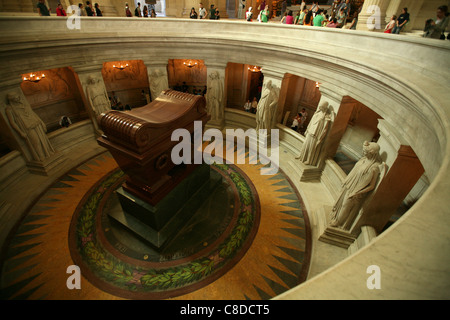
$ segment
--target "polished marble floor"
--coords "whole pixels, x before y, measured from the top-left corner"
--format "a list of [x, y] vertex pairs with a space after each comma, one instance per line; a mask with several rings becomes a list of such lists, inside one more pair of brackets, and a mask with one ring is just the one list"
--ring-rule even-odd
[[[169, 295], [163, 287], [151, 292], [139, 292], [151, 266], [147, 265], [147, 274], [135, 266], [147, 263], [134, 257], [123, 257], [120, 246], [108, 246], [107, 252], [96, 252], [96, 263], [102, 263], [102, 270], [123, 274], [127, 285], [136, 283], [127, 289], [119, 288], [110, 282], [111, 277], [105, 278], [86, 267], [81, 269], [81, 289], [68, 289], [66, 283], [68, 278], [67, 267], [74, 264], [74, 248], [70, 238], [70, 231], [77, 213], [88, 204], [85, 200], [97, 192], [108, 191], [100, 183], [117, 171], [117, 164], [109, 153], [103, 153], [68, 172], [39, 197], [24, 218], [11, 233], [6, 251], [2, 255], [0, 286], [2, 299], [165, 299], [250, 299], [254, 300], [269, 299], [293, 287], [306, 280], [310, 263], [311, 245], [309, 220], [303, 201], [287, 177], [281, 170], [276, 175], [260, 175], [261, 164], [239, 164], [234, 171], [230, 169], [230, 176], [237, 172], [251, 187], [257, 207], [254, 212], [258, 223], [252, 226], [254, 233], [247, 237], [228, 265], [209, 278], [207, 274], [185, 290], [173, 290]], [[207, 252], [203, 260], [215, 267], [220, 259], [211, 252]], [[179, 265], [184, 266], [195, 263], [198, 256], [185, 255]], [[116, 261], [128, 263], [128, 273], [109, 260], [107, 256], [112, 256]], [[170, 271], [164, 274], [157, 272], [160, 278], [174, 280], [178, 273]], [[221, 246], [231, 237], [217, 237], [215, 244]], [[85, 261], [75, 259], [81, 265]], [[161, 270], [156, 263], [155, 269]], [[130, 241], [124, 245], [131, 246]]]

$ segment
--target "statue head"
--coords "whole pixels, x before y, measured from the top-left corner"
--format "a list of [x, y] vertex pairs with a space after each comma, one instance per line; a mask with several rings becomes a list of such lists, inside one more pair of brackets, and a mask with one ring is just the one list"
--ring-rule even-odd
[[220, 72], [216, 71], [212, 73], [211, 72], [210, 77], [212, 79], [219, 79], [220, 77], [219, 73]]
[[20, 94], [19, 94], [16, 92], [9, 92], [7, 95], [7, 100], [11, 103], [20, 103], [21, 101], [21, 99]]
[[90, 84], [95, 84], [96, 83], [96, 79], [92, 76], [89, 76], [87, 81], [89, 85]]
[[324, 101], [320, 103], [318, 109], [319, 110], [325, 113], [329, 110], [328, 109], [329, 103], [326, 101]]
[[375, 157], [379, 155], [380, 147], [377, 143], [365, 141], [363, 145], [363, 155], [369, 158], [371, 158]]

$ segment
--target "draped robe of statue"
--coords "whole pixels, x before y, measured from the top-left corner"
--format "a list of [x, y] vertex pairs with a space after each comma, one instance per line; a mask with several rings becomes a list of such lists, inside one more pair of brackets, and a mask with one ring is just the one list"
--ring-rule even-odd
[[90, 103], [91, 107], [95, 114], [95, 116], [99, 116], [100, 114], [105, 113], [111, 110], [111, 104], [108, 97], [107, 93], [104, 87], [100, 82], [101, 81], [89, 76], [88, 83], [86, 90], [88, 100]]
[[243, 17], [243, 15], [245, 7], [245, 0], [239, 0], [238, 9], [238, 19], [242, 19]]
[[212, 121], [219, 120], [223, 119], [223, 101], [224, 93], [222, 81], [220, 80], [220, 76], [218, 72], [215, 72], [210, 75], [210, 82], [209, 86], [207, 90], [206, 98], [207, 102], [207, 109]]
[[46, 134], [47, 129], [43, 121], [36, 114], [28, 103], [23, 101], [20, 95], [15, 93], [6, 95], [9, 103], [5, 111], [8, 119], [13, 129], [17, 131], [21, 137], [25, 140], [33, 160], [42, 161], [54, 154], [55, 152]]
[[261, 97], [257, 105], [256, 122], [257, 123], [256, 130], [263, 129], [270, 130], [273, 125], [276, 108], [278, 101], [278, 97], [276, 88], [272, 86], [272, 82], [269, 80], [265, 86], [262, 92]]
[[305, 164], [315, 166], [318, 162], [322, 144], [330, 127], [331, 119], [330, 112], [327, 101], [319, 105], [310, 122], [305, 133], [305, 139], [300, 155], [296, 158]]
[[161, 93], [161, 92], [169, 88], [168, 81], [167, 77], [162, 70], [158, 69], [156, 71], [151, 72], [150, 87], [151, 96], [152, 100], [155, 100]]
[[364, 155], [355, 165], [344, 181], [340, 196], [334, 205], [330, 216], [331, 220], [329, 224], [333, 227], [337, 227], [349, 231], [358, 214], [368, 194], [375, 188], [377, 180], [380, 174], [380, 167], [381, 163], [379, 155], [379, 145], [375, 143], [371, 143], [365, 142], [363, 147]]

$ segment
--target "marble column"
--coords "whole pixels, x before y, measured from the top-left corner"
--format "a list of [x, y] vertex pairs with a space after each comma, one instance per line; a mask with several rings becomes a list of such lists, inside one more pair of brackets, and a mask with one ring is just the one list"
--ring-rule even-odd
[[386, 25], [386, 11], [389, 5], [390, 1], [388, 0], [365, 0], [360, 13], [358, 17], [357, 30], [374, 31], [383, 31]]
[[226, 72], [227, 62], [209, 60], [205, 60], [204, 62], [207, 69], [207, 92], [205, 97], [206, 99], [208, 112], [211, 116], [211, 118], [206, 125], [206, 128], [215, 128], [221, 130], [225, 127], [225, 111], [227, 93], [226, 92]]
[[379, 233], [381, 232], [389, 220], [399, 207], [403, 201], [417, 183], [424, 173], [424, 169], [420, 161], [414, 151], [407, 142], [403, 140], [402, 135], [392, 126], [385, 120], [379, 120], [380, 137], [378, 141], [382, 158], [386, 165], [387, 172], [384, 173], [384, 177], [380, 177], [379, 185], [361, 212], [361, 217], [357, 222], [351, 232], [356, 235], [362, 226], [368, 225], [372, 227]]
[[75, 78], [84, 103], [87, 111], [92, 122], [96, 136], [101, 136], [102, 132], [99, 127], [97, 122], [97, 118], [101, 113], [105, 111], [110, 110], [110, 104], [108, 109], [104, 108], [98, 109], [93, 105], [92, 100], [89, 96], [88, 91], [88, 86], [90, 85], [90, 81], [95, 80], [99, 88], [107, 95], [107, 94], [102, 75], [102, 70], [103, 64], [98, 63], [86, 66], [73, 66], [74, 74]]
[[149, 83], [150, 95], [152, 102], [156, 99], [163, 90], [169, 89], [167, 67], [168, 63], [168, 59], [163, 58], [161, 59], [144, 60], [144, 64], [145, 64], [147, 68], [147, 72]]
[[[47, 176], [55, 172], [66, 159], [61, 152], [55, 150], [46, 133], [47, 129], [44, 123], [34, 112], [28, 102], [20, 87], [22, 80], [19, 78], [14, 81], [1, 86], [0, 98], [2, 102], [0, 105], [0, 113], [3, 118], [3, 123], [5, 126], [2, 130], [12, 146], [22, 153], [24, 159], [29, 172]], [[22, 105], [23, 109], [18, 107]]]

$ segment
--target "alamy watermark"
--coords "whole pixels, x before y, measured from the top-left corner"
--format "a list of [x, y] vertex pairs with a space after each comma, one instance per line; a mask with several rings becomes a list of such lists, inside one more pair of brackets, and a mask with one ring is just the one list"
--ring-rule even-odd
[[377, 265], [371, 265], [367, 267], [366, 272], [366, 273], [371, 274], [368, 278], [366, 282], [366, 284], [367, 288], [371, 290], [376, 289], [381, 289], [381, 270], [379, 266]]
[[[81, 13], [81, 9], [77, 6], [79, 5], [72, 5], [67, 8], [67, 12], [68, 16], [66, 23], [67, 28], [71, 30], [76, 29], [81, 29], [81, 18], [80, 20]], [[70, 16], [69, 13], [73, 13]]]
[[373, 14], [366, 20], [366, 25], [369, 30], [380, 29], [381, 29], [381, 10], [379, 6], [375, 5], [370, 5], [367, 9], [366, 13]]
[[[259, 162], [264, 165], [260, 170], [261, 175], [273, 175], [277, 173], [279, 169], [279, 129], [272, 129], [270, 133], [270, 154], [268, 154], [269, 136], [267, 129], [259, 129], [257, 133], [255, 129], [226, 129], [225, 140], [222, 133], [219, 129], [209, 128], [203, 134], [202, 121], [194, 121], [194, 132], [193, 136], [194, 152], [192, 156], [191, 145], [192, 140], [191, 133], [186, 129], [182, 128], [172, 131], [171, 140], [180, 142], [172, 148], [171, 155], [172, 162], [177, 165], [184, 163], [185, 164], [201, 164], [204, 162], [207, 164], [217, 163], [218, 164], [234, 164], [236, 157], [236, 164], [246, 164], [246, 145], [248, 145], [248, 153], [249, 164], [257, 164]], [[203, 150], [203, 142], [211, 141]], [[224, 155], [224, 140], [226, 149]]]

